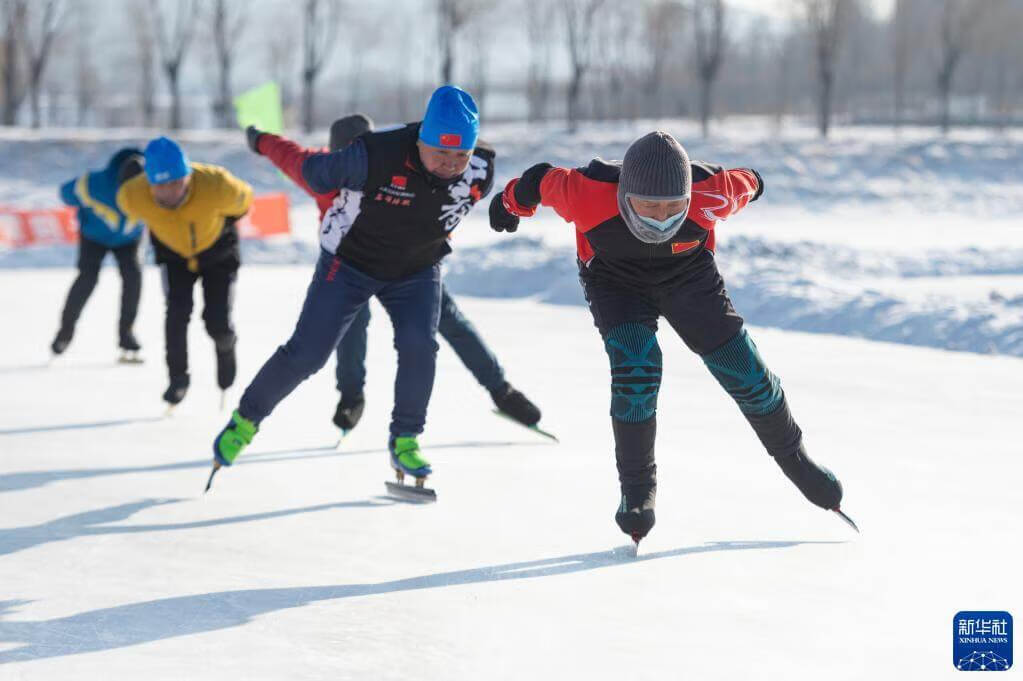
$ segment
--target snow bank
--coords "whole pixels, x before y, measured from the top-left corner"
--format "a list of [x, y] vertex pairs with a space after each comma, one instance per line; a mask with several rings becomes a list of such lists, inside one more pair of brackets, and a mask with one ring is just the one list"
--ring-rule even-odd
[[[719, 228], [719, 259], [735, 304], [751, 323], [789, 329], [833, 333], [951, 349], [1023, 355], [1023, 230], [1015, 218], [1023, 211], [1023, 142], [1017, 135], [963, 130], [944, 140], [929, 130], [907, 129], [898, 138], [885, 128], [839, 127], [830, 141], [820, 141], [809, 128], [787, 128], [780, 135], [762, 121], [739, 119], [720, 127], [714, 139], [703, 141], [692, 124], [676, 121], [592, 124], [569, 136], [560, 125], [501, 124], [487, 127], [485, 136], [499, 151], [499, 184], [537, 161], [576, 167], [594, 156], [620, 157], [630, 141], [653, 127], [667, 128], [684, 141], [692, 157], [731, 166], [755, 166], [766, 179], [766, 196], [751, 209]], [[557, 304], [582, 304], [569, 228], [545, 211], [514, 237], [488, 233], [484, 211], [477, 210], [460, 230], [446, 276], [453, 291], [479, 296], [507, 298], [528, 297]], [[144, 145], [146, 131], [68, 131], [51, 135], [8, 130], [0, 134], [0, 202], [25, 206], [54, 205], [57, 184], [88, 168], [99, 167], [115, 149], [127, 144]], [[239, 132], [183, 134], [182, 141], [192, 159], [222, 164], [261, 191], [287, 191], [293, 202], [294, 239], [244, 243], [245, 263], [310, 263], [316, 258], [314, 207], [305, 195], [264, 160], [248, 151]], [[74, 266], [75, 248], [47, 247], [0, 253], [0, 268]], [[325, 133], [303, 139], [316, 145]]]

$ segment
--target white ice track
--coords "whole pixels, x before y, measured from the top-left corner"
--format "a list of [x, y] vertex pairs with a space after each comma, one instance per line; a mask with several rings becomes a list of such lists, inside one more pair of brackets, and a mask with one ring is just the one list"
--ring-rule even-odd
[[[370, 335], [368, 412], [341, 452], [332, 451], [334, 392], [330, 369], [312, 378], [273, 414], [240, 464], [219, 474], [214, 492], [201, 498], [212, 438], [227, 416], [217, 412], [210, 343], [196, 318], [192, 324], [193, 389], [173, 420], [160, 420], [162, 302], [155, 270], [147, 270], [139, 331], [150, 361], [142, 367], [113, 366], [117, 274], [106, 269], [67, 358], [41, 369], [71, 269], [0, 271], [0, 644], [0, 677], [5, 681], [226, 679], [615, 679], [959, 679], [951, 649], [953, 615], [963, 609], [1023, 611], [1020, 554], [1020, 360], [753, 327], [760, 350], [782, 379], [813, 455], [836, 471], [846, 487], [845, 508], [860, 522], [862, 536], [803, 500], [764, 453], [729, 398], [668, 330], [661, 330], [666, 375], [660, 401], [658, 524], [635, 561], [613, 551], [627, 540], [612, 524], [617, 492], [609, 425], [606, 358], [585, 308], [462, 297], [462, 308], [492, 344], [514, 382], [540, 403], [563, 444], [555, 446], [490, 414], [489, 400], [444, 346], [424, 445], [435, 466], [439, 502], [424, 508], [381, 499], [388, 468], [384, 448], [394, 365], [386, 316], [376, 310]], [[244, 268], [237, 293], [241, 384], [248, 380], [292, 325], [309, 278], [309, 266]]]

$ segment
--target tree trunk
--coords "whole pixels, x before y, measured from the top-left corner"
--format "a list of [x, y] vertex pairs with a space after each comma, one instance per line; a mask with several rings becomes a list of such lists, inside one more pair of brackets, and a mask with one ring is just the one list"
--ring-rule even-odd
[[950, 128], [950, 102], [951, 80], [951, 71], [941, 73], [938, 80], [940, 107], [939, 121], [941, 134], [946, 136]]
[[314, 124], [314, 91], [315, 73], [309, 70], [303, 71], [303, 130], [307, 133], [312, 132]]
[[579, 103], [583, 74], [583, 70], [577, 67], [573, 71], [572, 77], [567, 92], [567, 108], [568, 126], [570, 132], [574, 132], [578, 129], [579, 115]]
[[218, 104], [215, 107], [217, 119], [217, 124], [221, 127], [227, 129], [233, 127], [231, 118], [232, 106], [232, 96], [230, 78], [232, 64], [230, 58], [222, 57], [220, 63]]
[[181, 127], [181, 120], [179, 70], [178, 66], [167, 67], [167, 74], [170, 92], [171, 92], [171, 106], [169, 124], [170, 129], [178, 131]]
[[443, 55], [441, 71], [441, 80], [442, 84], [451, 84], [453, 72], [453, 54], [452, 37], [448, 33], [443, 48]]
[[23, 12], [22, 5], [17, 5], [7, 10], [11, 14], [7, 18], [4, 37], [3, 66], [4, 103], [3, 110], [3, 124], [9, 126], [15, 125], [17, 121], [17, 113], [20, 106], [21, 95], [18, 82], [18, 61], [19, 57], [17, 48], [16, 27], [21, 20], [14, 13]]
[[42, 122], [40, 100], [40, 88], [38, 82], [33, 82], [30, 89], [31, 126], [34, 129], [40, 129]]
[[826, 73], [821, 76], [821, 88], [819, 106], [819, 118], [818, 125], [820, 134], [822, 138], [827, 138], [829, 132], [831, 111], [833, 79], [832, 73]]
[[703, 138], [709, 137], [709, 127], [711, 111], [712, 110], [711, 101], [713, 85], [713, 78], [707, 74], [701, 74], [700, 101], [701, 129]]

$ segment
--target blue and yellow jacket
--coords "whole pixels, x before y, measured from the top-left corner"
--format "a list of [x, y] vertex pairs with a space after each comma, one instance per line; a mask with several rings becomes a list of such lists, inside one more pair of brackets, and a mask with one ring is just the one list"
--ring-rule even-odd
[[137, 241], [144, 234], [144, 225], [127, 218], [117, 206], [118, 172], [123, 162], [132, 155], [142, 155], [141, 150], [134, 148], [124, 148], [115, 153], [103, 170], [89, 172], [60, 186], [60, 196], [63, 203], [78, 208], [78, 219], [81, 236], [110, 248], [116, 248]]

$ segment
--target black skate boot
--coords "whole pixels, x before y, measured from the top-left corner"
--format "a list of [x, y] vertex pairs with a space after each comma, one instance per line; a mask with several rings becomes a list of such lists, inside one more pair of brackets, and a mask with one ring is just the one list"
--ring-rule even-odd
[[538, 407], [534, 404], [519, 391], [506, 382], [503, 386], [491, 391], [493, 401], [498, 411], [524, 426], [531, 427], [536, 425], [541, 419], [541, 413]]
[[355, 428], [361, 418], [365, 404], [364, 396], [360, 394], [354, 398], [350, 398], [342, 397], [337, 406], [333, 419], [333, 423], [345, 433]]
[[163, 395], [163, 400], [173, 407], [180, 403], [184, 398], [187, 392], [190, 382], [189, 376], [186, 373], [185, 375], [172, 377], [169, 386]]
[[137, 352], [141, 350], [141, 346], [131, 330], [129, 330], [120, 332], [119, 346], [121, 350], [132, 352]]
[[620, 505], [615, 515], [615, 521], [623, 532], [627, 534], [637, 543], [646, 536], [655, 524], [655, 506], [656, 484], [623, 485]]
[[236, 355], [233, 343], [230, 348], [222, 350], [218, 348], [216, 353], [217, 369], [217, 377], [218, 385], [221, 390], [226, 390], [232, 386], [236, 376]]
[[797, 487], [810, 502], [827, 510], [838, 510], [843, 496], [843, 492], [841, 484], [830, 470], [818, 465], [807, 456], [804, 446], [801, 444], [796, 453], [790, 456], [775, 460], [783, 472]]
[[62, 354], [68, 347], [73, 337], [73, 331], [63, 328], [61, 328], [50, 347], [53, 354], [58, 355]]
[[122, 330], [119, 335], [120, 339], [119, 342], [120, 354], [117, 360], [121, 363], [132, 364], [139, 364], [143, 361], [140, 353], [141, 346], [131, 330]]

